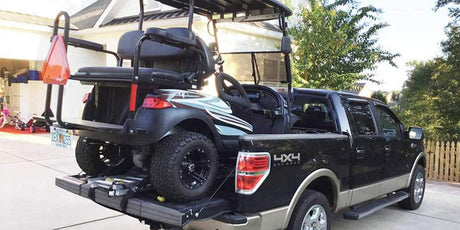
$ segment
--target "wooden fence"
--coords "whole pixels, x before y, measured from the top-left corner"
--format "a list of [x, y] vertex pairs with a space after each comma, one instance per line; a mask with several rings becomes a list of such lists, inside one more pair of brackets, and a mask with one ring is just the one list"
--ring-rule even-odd
[[425, 150], [427, 154], [426, 158], [427, 168], [427, 178], [429, 179], [440, 180], [448, 182], [460, 182], [460, 142], [454, 143], [456, 142], [432, 141], [425, 141]]

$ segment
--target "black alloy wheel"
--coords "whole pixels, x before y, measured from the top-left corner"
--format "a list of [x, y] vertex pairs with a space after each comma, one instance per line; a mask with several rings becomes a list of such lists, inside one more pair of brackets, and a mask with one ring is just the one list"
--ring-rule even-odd
[[204, 150], [198, 147], [189, 151], [185, 154], [184, 158], [181, 164], [181, 168], [179, 171], [182, 184], [189, 189], [193, 190], [198, 188], [205, 184], [209, 177], [211, 166], [211, 161], [210, 157], [206, 154]]

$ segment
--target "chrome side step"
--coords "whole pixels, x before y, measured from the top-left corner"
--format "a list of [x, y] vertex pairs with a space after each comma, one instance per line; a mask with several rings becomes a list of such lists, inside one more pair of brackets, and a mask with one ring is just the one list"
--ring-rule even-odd
[[388, 195], [382, 198], [368, 202], [364, 204], [357, 207], [353, 207], [343, 213], [343, 218], [345, 219], [354, 220], [358, 220], [382, 209], [389, 206], [399, 202], [409, 197], [409, 194], [406, 192], [400, 191]]

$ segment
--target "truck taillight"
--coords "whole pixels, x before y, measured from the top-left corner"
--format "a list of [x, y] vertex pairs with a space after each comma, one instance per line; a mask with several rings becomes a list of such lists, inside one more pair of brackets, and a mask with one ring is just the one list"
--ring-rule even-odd
[[253, 194], [260, 186], [268, 175], [270, 170], [270, 154], [266, 152], [253, 153], [247, 152], [239, 152], [238, 154], [236, 170], [236, 183], [235, 188], [237, 193], [246, 194]]
[[147, 95], [144, 100], [143, 103], [142, 107], [144, 108], [151, 109], [160, 109], [172, 107], [172, 105], [167, 101], [158, 97], [150, 95]]

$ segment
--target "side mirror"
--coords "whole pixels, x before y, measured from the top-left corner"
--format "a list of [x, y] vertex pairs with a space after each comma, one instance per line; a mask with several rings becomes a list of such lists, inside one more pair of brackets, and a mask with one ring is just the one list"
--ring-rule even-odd
[[284, 36], [282, 37], [281, 46], [281, 52], [284, 54], [288, 54], [292, 52], [291, 43], [291, 41], [289, 37], [288, 36]]
[[408, 135], [409, 139], [416, 140], [421, 140], [423, 136], [423, 129], [419, 127], [410, 127], [409, 130]]

